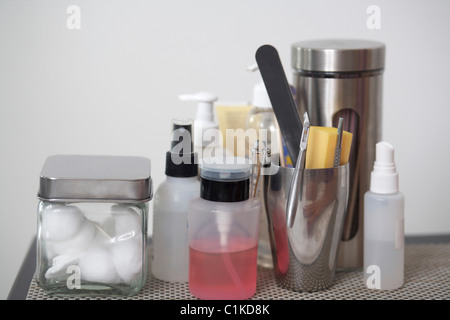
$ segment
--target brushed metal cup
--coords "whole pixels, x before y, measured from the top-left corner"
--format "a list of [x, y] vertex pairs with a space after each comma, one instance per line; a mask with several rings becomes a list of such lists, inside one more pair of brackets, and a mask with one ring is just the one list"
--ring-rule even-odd
[[347, 206], [349, 190], [349, 164], [326, 169], [306, 169], [301, 173], [302, 185], [298, 205], [293, 224], [290, 228], [286, 216], [286, 209], [294, 168], [281, 167], [275, 166], [274, 174], [264, 176], [264, 204], [266, 211], [275, 277], [278, 285], [289, 290], [311, 292], [325, 289], [331, 286], [335, 275], [337, 256]]

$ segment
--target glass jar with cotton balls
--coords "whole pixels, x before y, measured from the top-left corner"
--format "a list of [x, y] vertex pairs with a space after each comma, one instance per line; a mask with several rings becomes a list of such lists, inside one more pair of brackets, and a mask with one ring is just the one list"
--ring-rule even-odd
[[152, 198], [152, 188], [150, 174], [150, 160], [138, 157], [81, 156], [49, 156], [41, 172], [39, 194], [37, 248], [37, 261], [36, 282], [49, 294], [59, 296], [127, 296], [137, 293], [144, 285], [146, 278], [148, 201]]

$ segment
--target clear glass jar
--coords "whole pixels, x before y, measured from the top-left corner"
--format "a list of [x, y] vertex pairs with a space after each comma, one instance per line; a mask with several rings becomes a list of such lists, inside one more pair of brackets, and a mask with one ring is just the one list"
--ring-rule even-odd
[[[151, 197], [151, 182], [149, 172], [149, 160], [144, 158], [124, 157], [70, 156], [56, 156], [48, 158], [41, 173], [39, 196], [37, 231], [37, 258], [36, 283], [49, 294], [61, 296], [128, 296], [136, 293], [145, 285], [147, 266], [147, 234], [148, 202]], [[139, 165], [143, 171], [139, 172]]]
[[148, 207], [147, 203], [133, 204], [93, 203], [62, 203], [46, 201], [40, 201], [38, 212], [38, 260], [36, 276], [37, 283], [48, 292], [55, 294], [61, 294], [128, 295], [136, 293], [142, 288], [146, 278], [146, 269], [145, 264], [147, 224]]

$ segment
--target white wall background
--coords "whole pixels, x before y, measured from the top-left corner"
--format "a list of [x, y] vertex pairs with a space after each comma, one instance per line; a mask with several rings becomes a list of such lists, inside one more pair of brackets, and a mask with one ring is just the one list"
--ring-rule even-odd
[[[406, 197], [406, 235], [450, 233], [449, 160], [450, 154], [448, 126], [450, 117], [449, 93], [450, 81], [449, 1], [320, 0], [316, 1], [283, 0], [171, 1], [42, 0], [36, 1], [0, 0], [0, 285], [0, 298], [5, 299], [36, 231], [36, 211], [39, 174], [46, 157], [53, 154], [101, 154], [146, 156], [152, 160], [152, 172], [155, 188], [164, 180], [164, 154], [168, 147], [170, 119], [177, 116], [195, 117], [195, 104], [180, 103], [176, 95], [207, 90], [218, 94], [221, 100], [250, 100], [252, 87], [259, 77], [244, 70], [254, 61], [255, 50], [261, 45], [268, 43], [277, 47], [290, 81], [290, 45], [296, 41], [321, 38], [361, 38], [383, 41], [387, 46], [386, 70], [384, 77], [383, 139], [396, 146], [396, 160], [400, 177], [400, 186]], [[67, 7], [74, 4], [81, 8], [81, 30], [70, 30], [66, 27]], [[381, 8], [381, 30], [371, 30], [366, 27], [367, 7], [374, 4]]]

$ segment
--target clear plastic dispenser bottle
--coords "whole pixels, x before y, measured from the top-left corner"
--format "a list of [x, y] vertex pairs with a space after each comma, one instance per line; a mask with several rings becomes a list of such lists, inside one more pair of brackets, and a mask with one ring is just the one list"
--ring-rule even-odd
[[[271, 150], [271, 160], [278, 165], [280, 160], [280, 155], [281, 137], [279, 127], [266, 89], [262, 79], [254, 86], [253, 93], [253, 98], [252, 102], [253, 106], [248, 115], [246, 123], [246, 130], [250, 129], [249, 138], [249, 142], [250, 146], [246, 148], [246, 156], [253, 160], [251, 150], [257, 139], [261, 145], [265, 144], [267, 148]], [[262, 206], [260, 218], [258, 253], [258, 265], [269, 268], [273, 266], [268, 230], [267, 218], [264, 206]], [[264, 203], [263, 187], [262, 183], [257, 189], [256, 197], [262, 203]], [[257, 66], [250, 66], [249, 70], [254, 71], [258, 70]], [[257, 177], [253, 176], [253, 183], [256, 183]]]
[[398, 177], [394, 160], [394, 148], [388, 142], [378, 142], [376, 146], [376, 158], [371, 176], [370, 191], [365, 192], [364, 201], [364, 266], [365, 282], [368, 288], [373, 289], [390, 290], [399, 288], [403, 285], [404, 277], [404, 196], [399, 191]]
[[194, 199], [189, 203], [188, 221], [189, 227], [189, 287], [191, 294], [198, 298], [206, 300], [238, 300], [250, 298], [256, 292], [257, 266], [257, 251], [260, 204], [258, 200], [249, 197], [251, 165], [244, 163], [245, 159], [232, 157], [227, 159], [205, 158], [201, 167], [201, 191], [200, 198]]
[[175, 282], [188, 282], [189, 255], [187, 221], [187, 206], [190, 199], [199, 197], [200, 191], [200, 183], [197, 177], [198, 173], [197, 154], [193, 152], [192, 133], [192, 120], [175, 119], [172, 123], [173, 127], [171, 142], [171, 151], [166, 152], [166, 167], [165, 171], [166, 179], [158, 188], [154, 196], [153, 225], [153, 240], [151, 266], [153, 275], [160, 280]]
[[38, 208], [37, 253], [36, 281], [48, 294], [60, 296], [127, 296], [137, 293], [145, 283], [146, 278], [148, 202], [152, 195], [152, 184], [150, 174], [150, 160], [142, 157], [110, 156], [59, 155], [48, 157], [41, 171], [38, 197], [40, 200]]

